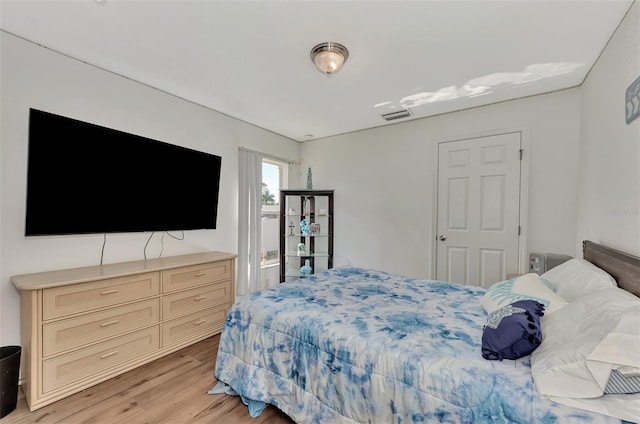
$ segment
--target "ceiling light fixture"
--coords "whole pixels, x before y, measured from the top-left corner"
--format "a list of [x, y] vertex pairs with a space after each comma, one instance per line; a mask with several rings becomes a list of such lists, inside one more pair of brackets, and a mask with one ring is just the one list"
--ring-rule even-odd
[[312, 61], [320, 72], [330, 77], [334, 73], [338, 72], [346, 61], [349, 55], [348, 50], [341, 44], [333, 42], [325, 42], [319, 44], [312, 48], [310, 55]]

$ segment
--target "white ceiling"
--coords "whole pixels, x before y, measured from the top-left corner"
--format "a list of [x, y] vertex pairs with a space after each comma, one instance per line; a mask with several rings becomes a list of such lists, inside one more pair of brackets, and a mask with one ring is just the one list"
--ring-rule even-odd
[[[82, 0], [68, 1], [0, 0], [0, 25], [1, 29], [60, 52], [290, 138], [305, 141], [389, 124], [380, 115], [408, 107], [413, 115], [404, 121], [580, 85], [634, 0], [422, 1], [199, 1]], [[328, 78], [316, 70], [308, 55], [312, 47], [324, 41], [342, 42], [351, 54], [342, 71]]]

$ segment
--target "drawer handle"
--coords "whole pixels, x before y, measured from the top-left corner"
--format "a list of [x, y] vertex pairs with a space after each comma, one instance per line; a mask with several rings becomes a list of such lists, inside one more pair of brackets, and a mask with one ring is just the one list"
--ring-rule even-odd
[[100, 293], [102, 295], [107, 295], [117, 293], [118, 291], [117, 289], [113, 289], [111, 290], [107, 290]]
[[196, 325], [200, 325], [206, 322], [206, 320], [204, 319], [202, 319], [194, 323]]
[[120, 321], [116, 319], [111, 321], [110, 321], [100, 324], [101, 327], [106, 327], [111, 325], [116, 324]]
[[204, 300], [207, 296], [203, 295], [199, 296], [193, 299], [196, 301]]
[[206, 274], [206, 272], [198, 272], [194, 275], [197, 277], [205, 276]]
[[103, 355], [99, 358], [104, 359], [105, 359], [111, 356], [115, 355], [119, 353], [120, 352], [116, 350], [116, 351], [111, 352]]

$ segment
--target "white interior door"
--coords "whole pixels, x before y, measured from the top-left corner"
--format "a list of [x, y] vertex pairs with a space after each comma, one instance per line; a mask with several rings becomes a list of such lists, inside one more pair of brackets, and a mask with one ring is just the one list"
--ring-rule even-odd
[[506, 279], [507, 273], [518, 273], [519, 241], [521, 142], [521, 134], [517, 132], [442, 143], [438, 144], [438, 168], [436, 274], [438, 280], [485, 286]]

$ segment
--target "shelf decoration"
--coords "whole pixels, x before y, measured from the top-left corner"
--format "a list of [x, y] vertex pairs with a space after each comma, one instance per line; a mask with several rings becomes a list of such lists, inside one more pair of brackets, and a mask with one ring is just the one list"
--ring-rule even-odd
[[321, 228], [319, 223], [310, 223], [309, 225], [311, 234], [319, 234], [321, 230], [319, 229]]
[[288, 227], [289, 227], [289, 233], [290, 235], [294, 235], [294, 226], [293, 221], [290, 221], [290, 223]]
[[304, 218], [300, 223], [301, 234], [304, 236], [306, 236], [310, 235], [311, 231], [310, 229], [309, 220], [306, 218]]
[[308, 258], [306, 261], [305, 259], [305, 265], [300, 268], [300, 276], [303, 277], [308, 277], [312, 272], [313, 271], [311, 265], [310, 267], [310, 262]]
[[297, 252], [298, 256], [304, 256], [306, 252], [306, 247], [304, 243], [299, 243], [297, 246]]
[[309, 197], [305, 198], [303, 208], [303, 215], [307, 216], [310, 215], [311, 211], [310, 203], [311, 204]]
[[307, 179], [306, 188], [309, 190], [313, 189], [312, 178], [312, 170], [310, 166], [308, 169], [307, 175]]

